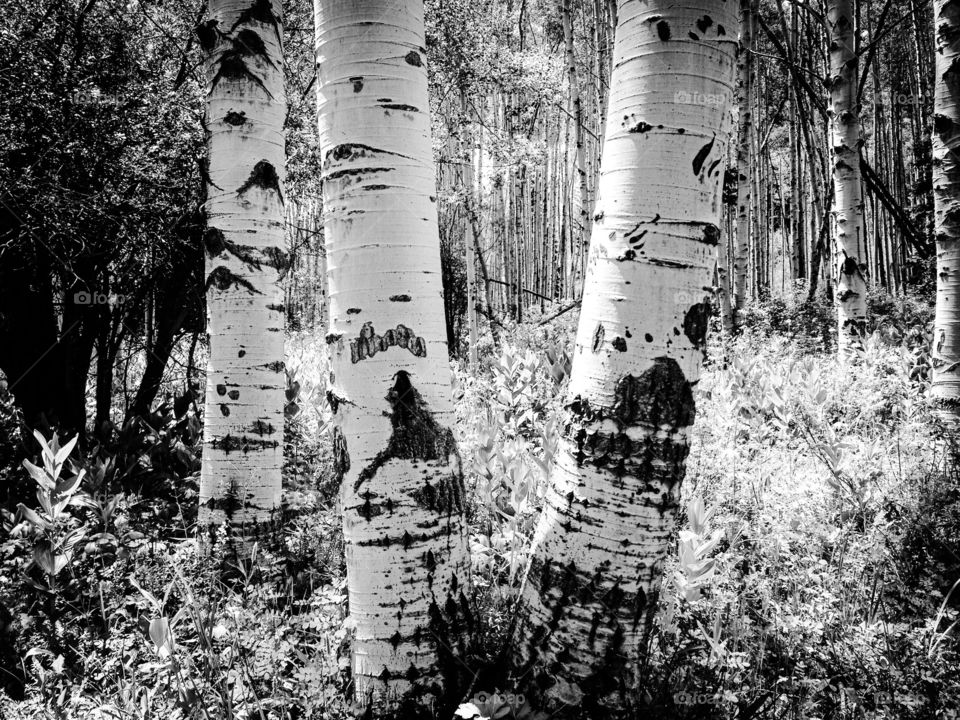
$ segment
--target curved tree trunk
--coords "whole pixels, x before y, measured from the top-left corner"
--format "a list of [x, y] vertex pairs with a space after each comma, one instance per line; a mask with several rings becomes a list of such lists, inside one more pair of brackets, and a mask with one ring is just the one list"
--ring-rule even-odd
[[954, 426], [960, 418], [960, 154], [960, 38], [960, 2], [956, 0], [935, 0], [934, 7], [936, 61], [933, 154], [934, 223], [937, 254], [937, 291], [933, 346], [933, 376], [931, 392], [938, 402], [942, 415]]
[[201, 523], [208, 525], [228, 521], [239, 535], [249, 535], [255, 524], [268, 520], [271, 512], [280, 503], [284, 390], [284, 316], [279, 275], [285, 265], [282, 181], [285, 161], [283, 130], [285, 110], [280, 3], [275, 0], [211, 0], [206, 21], [196, 29], [206, 57], [208, 88], [206, 122], [208, 135], [207, 228], [205, 235], [208, 332], [210, 340], [200, 489]]
[[652, 618], [688, 453], [687, 431], [695, 416], [692, 392], [704, 354], [721, 212], [721, 195], [730, 128], [728, 112], [735, 72], [736, 15], [725, 0], [697, 0], [681, 5], [663, 0], [620, 0], [611, 93], [595, 222], [567, 404], [568, 413], [522, 596], [523, 615], [517, 647], [527, 692], [534, 695], [547, 686], [543, 704], [558, 711], [564, 703], [593, 718], [630, 706], [635, 699], [644, 635]]
[[734, 296], [732, 325], [734, 329], [738, 326], [748, 298], [748, 276], [750, 213], [752, 198], [752, 149], [755, 66], [753, 51], [754, 9], [754, 0], [740, 0], [740, 50], [737, 61], [738, 88], [737, 171], [737, 213], [734, 258]]
[[415, 0], [317, 0], [316, 9], [319, 115], [330, 304], [331, 400], [338, 418], [337, 467], [342, 473], [341, 496], [351, 619], [355, 627], [352, 664], [356, 700], [374, 706], [374, 717], [387, 701], [401, 700], [411, 705], [408, 715], [456, 691], [461, 666], [453, 656], [464, 651], [466, 633], [472, 617], [466, 598], [470, 595], [468, 542], [463, 513], [463, 480], [452, 432], [453, 414], [443, 306], [434, 167], [431, 148], [422, 2]]
[[863, 207], [859, 152], [862, 143], [857, 99], [858, 65], [855, 45], [854, 0], [831, 0], [828, 7], [830, 74], [828, 85], [830, 93], [830, 146], [834, 187], [833, 213], [836, 231], [836, 251], [834, 255], [838, 320], [838, 350], [843, 354], [861, 346], [867, 318], [867, 296]]

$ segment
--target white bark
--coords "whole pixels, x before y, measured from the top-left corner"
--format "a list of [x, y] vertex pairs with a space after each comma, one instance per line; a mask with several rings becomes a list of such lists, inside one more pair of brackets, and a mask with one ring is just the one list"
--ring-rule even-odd
[[575, 227], [575, 245], [577, 254], [582, 254], [590, 224], [589, 211], [589, 194], [585, 155], [583, 106], [574, 50], [574, 32], [572, 0], [561, 0], [561, 13], [565, 47], [565, 54], [570, 108], [574, 125], [575, 151], [573, 161], [578, 191], [572, 204]]
[[206, 56], [208, 152], [206, 259], [208, 329], [210, 348], [207, 377], [200, 495], [201, 525], [229, 522], [242, 537], [253, 524], [265, 521], [280, 502], [285, 375], [283, 291], [278, 277], [285, 266], [283, 193], [284, 157], [283, 123], [286, 109], [282, 67], [282, 8], [268, 0], [211, 0], [207, 18], [197, 31]]
[[858, 65], [855, 47], [854, 0], [830, 0], [827, 20], [830, 33], [830, 132], [831, 168], [834, 185], [833, 215], [836, 232], [835, 272], [838, 321], [838, 348], [843, 355], [861, 346], [867, 318], [867, 302], [866, 267], [864, 263], [864, 220], [859, 158], [859, 149], [862, 143], [857, 97]]
[[938, 403], [941, 413], [950, 424], [956, 425], [960, 416], [960, 154], [960, 38], [960, 6], [956, 0], [935, 0], [934, 11], [936, 54], [933, 149], [934, 224], [937, 249], [937, 292], [932, 359], [933, 371], [931, 393]]
[[740, 0], [740, 50], [737, 61], [738, 85], [737, 178], [738, 187], [734, 260], [734, 311], [732, 322], [735, 330], [748, 298], [748, 271], [750, 216], [752, 200], [752, 149], [755, 66], [753, 52], [755, 0]]
[[567, 419], [522, 598], [525, 611], [517, 647], [530, 692], [547, 685], [545, 706], [567, 703], [592, 718], [628, 706], [637, 683], [643, 635], [651, 618], [676, 510], [694, 412], [692, 392], [704, 354], [721, 213], [721, 190], [731, 124], [728, 113], [733, 91], [737, 20], [733, 6], [723, 0], [695, 0], [681, 5], [665, 0], [620, 0], [611, 93], [596, 214], [567, 406]]
[[469, 622], [469, 555], [462, 503], [463, 481], [452, 433], [453, 413], [443, 305], [434, 167], [431, 149], [422, 3], [412, 0], [317, 0], [316, 7], [318, 98], [330, 306], [331, 387], [339, 428], [337, 443], [351, 620], [355, 627], [351, 667], [357, 701], [381, 708], [388, 699], [424, 705], [453, 691]]

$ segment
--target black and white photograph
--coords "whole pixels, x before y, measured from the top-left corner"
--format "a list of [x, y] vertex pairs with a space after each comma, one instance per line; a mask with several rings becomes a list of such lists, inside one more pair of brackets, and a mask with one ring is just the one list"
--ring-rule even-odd
[[960, 0], [0, 0], [0, 391], [0, 720], [960, 720]]

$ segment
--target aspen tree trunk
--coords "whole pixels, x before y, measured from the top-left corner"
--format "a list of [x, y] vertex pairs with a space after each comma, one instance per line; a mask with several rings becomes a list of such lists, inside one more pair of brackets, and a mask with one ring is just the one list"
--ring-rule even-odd
[[471, 372], [476, 372], [477, 358], [478, 333], [476, 283], [476, 268], [474, 250], [474, 245], [477, 241], [471, 209], [475, 183], [474, 174], [474, 144], [471, 130], [472, 120], [468, 107], [465, 89], [461, 85], [460, 92], [460, 124], [458, 138], [459, 171], [458, 176], [461, 190], [465, 192], [465, 245], [467, 284], [467, 316], [469, 335], [469, 344], [468, 355]]
[[319, 120], [330, 302], [331, 401], [336, 413], [335, 464], [342, 474], [341, 493], [351, 623], [354, 627], [352, 672], [356, 701], [379, 717], [390, 702], [399, 701], [404, 717], [421, 715], [430, 704], [445, 705], [458, 690], [459, 655], [473, 617], [466, 599], [470, 594], [469, 555], [463, 512], [463, 479], [452, 431], [453, 413], [442, 294], [435, 170], [432, 158], [425, 60], [423, 4], [417, 0], [318, 0], [315, 5]]
[[838, 314], [838, 349], [844, 355], [861, 345], [867, 318], [867, 288], [865, 275], [863, 203], [859, 159], [859, 149], [862, 143], [857, 99], [858, 65], [855, 48], [854, 4], [852, 0], [830, 0], [827, 21], [830, 34], [829, 56], [830, 62], [830, 134], [831, 168], [834, 186], [833, 212], [836, 235], [836, 251], [834, 255], [835, 300]]
[[653, 616], [663, 563], [674, 522], [694, 411], [693, 390], [704, 354], [721, 214], [721, 195], [730, 128], [729, 109], [735, 71], [736, 15], [724, 0], [696, 0], [680, 5], [666, 0], [620, 0], [614, 52], [614, 66], [599, 191], [562, 440], [535, 540], [524, 591], [517, 649], [522, 684], [547, 708], [597, 718], [634, 705], [644, 635]]
[[569, 96], [573, 119], [575, 138], [574, 171], [578, 188], [577, 201], [574, 205], [575, 243], [577, 249], [582, 255], [589, 229], [589, 192], [585, 158], [583, 105], [581, 95], [574, 51], [573, 17], [572, 0], [562, 0], [561, 5]]
[[[284, 297], [279, 275], [285, 270], [283, 184], [285, 157], [283, 127], [286, 109], [282, 53], [282, 10], [279, 2], [268, 0], [210, 0], [207, 18], [196, 30], [206, 58], [207, 94], [206, 122], [209, 156], [206, 211], [208, 228], [205, 234], [208, 329], [210, 344], [207, 377], [200, 496], [200, 523], [206, 527], [228, 522], [238, 537], [248, 536], [255, 525], [267, 520], [280, 501], [284, 394]], [[240, 542], [236, 548], [243, 553], [245, 542]]]
[[716, 294], [720, 307], [721, 327], [725, 335], [730, 336], [733, 320], [732, 306], [730, 300], [728, 265], [728, 260], [726, 252], [727, 237], [724, 231], [727, 224], [721, 219], [721, 240], [718, 246], [718, 258], [716, 272]]
[[934, 7], [936, 62], [934, 95], [933, 154], [934, 221], [937, 258], [937, 290], [933, 345], [933, 376], [931, 391], [945, 420], [955, 427], [960, 416], [960, 0], [935, 0]]
[[750, 252], [750, 211], [752, 199], [752, 159], [754, 58], [753, 54], [754, 4], [756, 0], [739, 0], [740, 51], [737, 60], [739, 107], [737, 138], [737, 176], [738, 182], [736, 231], [733, 264], [734, 286], [733, 329], [737, 327], [748, 298], [748, 275]]

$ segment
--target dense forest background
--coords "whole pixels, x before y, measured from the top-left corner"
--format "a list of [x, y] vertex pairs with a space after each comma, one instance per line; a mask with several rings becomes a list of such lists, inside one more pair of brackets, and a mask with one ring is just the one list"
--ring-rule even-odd
[[[286, 185], [284, 502], [248, 557], [227, 568], [206, 562], [195, 546], [206, 364], [204, 244], [207, 170], [203, 52], [195, 32], [206, 3], [170, 0], [3, 0], [0, 64], [0, 688], [0, 718], [291, 718], [348, 717], [350, 624], [337, 496], [334, 412], [329, 380], [327, 280], [312, 4], [298, 0], [284, 2]], [[748, 110], [753, 121], [729, 144], [710, 336], [678, 521], [670, 551], [642, 689], [645, 717], [804, 718], [957, 718], [959, 712], [960, 492], [951, 433], [928, 396], [937, 276], [933, 205], [934, 7], [914, 0], [863, 0], [854, 6], [863, 145], [858, 150], [864, 205], [868, 322], [856, 363], [836, 357], [836, 228], [833, 221], [826, 3], [746, 1], [750, 89], [729, 100], [735, 129]], [[617, 2], [601, 0], [427, 0], [426, 41], [447, 340], [454, 370], [455, 430], [465, 476], [478, 640], [462, 660], [468, 675], [460, 717], [549, 718], [509, 683], [502, 654], [559, 437], [587, 259], [609, 96]], [[736, 282], [737, 227], [748, 229], [743, 282]], [[53, 473], [47, 489], [22, 461]], [[677, 103], [714, 103], [678, 88]], [[738, 173], [737, 151], [748, 153], [749, 174]]]

